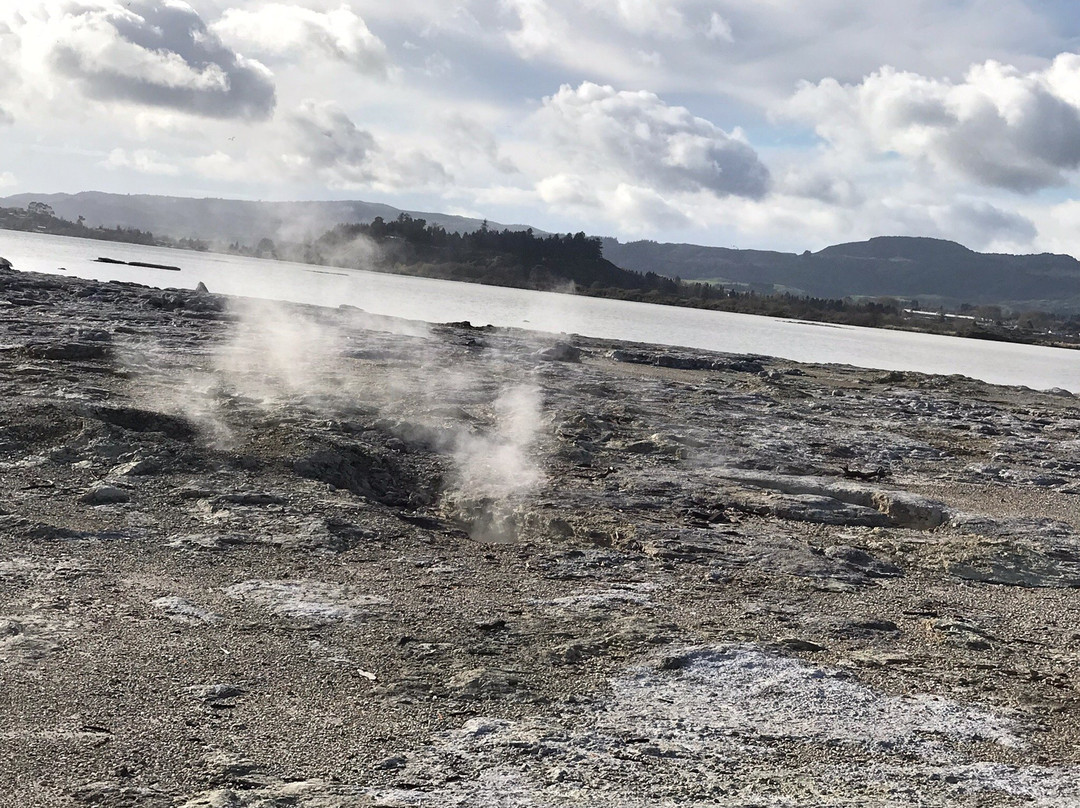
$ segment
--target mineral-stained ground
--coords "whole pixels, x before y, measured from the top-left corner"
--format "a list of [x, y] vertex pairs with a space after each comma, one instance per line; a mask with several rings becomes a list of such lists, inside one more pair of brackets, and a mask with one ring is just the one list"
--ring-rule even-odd
[[379, 319], [353, 308], [321, 309], [3, 271], [0, 286], [0, 804], [181, 807], [551, 806], [988, 806], [1080, 804], [1080, 508], [1080, 409], [1074, 396], [944, 378], [491, 329]]

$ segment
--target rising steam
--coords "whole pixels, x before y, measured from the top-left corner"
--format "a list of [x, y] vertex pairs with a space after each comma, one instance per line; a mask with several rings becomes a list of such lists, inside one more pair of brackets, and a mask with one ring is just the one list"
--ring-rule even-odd
[[513, 540], [517, 531], [517, 512], [542, 481], [543, 476], [533, 454], [539, 435], [541, 420], [541, 397], [539, 388], [534, 385], [520, 384], [504, 388], [494, 403], [495, 427], [487, 433], [461, 435], [454, 454], [458, 474], [456, 495], [458, 506], [472, 535], [484, 541], [504, 542]]
[[[543, 481], [537, 448], [543, 420], [541, 391], [535, 384], [521, 381], [520, 362], [491, 349], [465, 363], [446, 363], [445, 348], [426, 325], [365, 314], [359, 310], [321, 308], [234, 297], [227, 306], [232, 323], [196, 369], [162, 345], [140, 347], [141, 372], [147, 385], [146, 404], [182, 413], [198, 424], [220, 449], [236, 447], [235, 414], [255, 405], [270, 416], [336, 418], [361, 408], [386, 425], [400, 423], [407, 412], [412, 426], [426, 415], [435, 420], [442, 436], [437, 447], [453, 466], [441, 493], [443, 512], [482, 541], [509, 541], [516, 536], [520, 513]], [[375, 332], [395, 331], [401, 336], [390, 343], [394, 353], [377, 362], [358, 361], [389, 343], [372, 338]], [[162, 392], [161, 379], [168, 379], [167, 391]]]
[[221, 347], [215, 358], [215, 370], [221, 379], [233, 387], [236, 393], [272, 404], [279, 404], [287, 399], [302, 396], [331, 408], [333, 399], [342, 393], [348, 382], [340, 360], [347, 343], [343, 325], [332, 311], [310, 310], [300, 313], [280, 302], [240, 298], [230, 301], [230, 312], [238, 319], [232, 335]]
[[541, 406], [540, 390], [534, 385], [516, 385], [504, 389], [494, 403], [495, 426], [489, 433], [463, 435], [454, 454], [459, 466], [459, 483], [464, 490], [478, 496], [505, 498], [517, 493], [532, 491], [541, 479], [540, 471], [530, 457], [530, 452], [536, 443]]

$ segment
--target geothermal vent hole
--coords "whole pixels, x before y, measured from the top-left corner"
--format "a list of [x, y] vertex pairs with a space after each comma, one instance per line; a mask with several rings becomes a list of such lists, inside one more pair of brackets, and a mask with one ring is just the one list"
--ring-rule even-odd
[[405, 468], [401, 462], [390, 455], [358, 445], [336, 445], [320, 449], [294, 462], [293, 469], [299, 476], [326, 483], [370, 500], [391, 506], [416, 508], [430, 506], [435, 500], [441, 483], [436, 473], [426, 474]]
[[197, 431], [195, 426], [185, 418], [153, 411], [129, 407], [96, 407], [91, 410], [92, 416], [105, 423], [131, 432], [142, 433], [160, 433], [171, 439], [190, 442], [196, 435]]

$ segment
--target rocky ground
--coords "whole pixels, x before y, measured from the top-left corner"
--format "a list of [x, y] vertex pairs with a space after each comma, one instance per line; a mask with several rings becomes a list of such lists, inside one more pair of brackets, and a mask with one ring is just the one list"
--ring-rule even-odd
[[980, 382], [498, 330], [386, 320], [352, 309], [313, 309], [0, 270], [0, 805], [244, 807], [504, 806], [1079, 805], [1080, 409], [1071, 394], [989, 386]]

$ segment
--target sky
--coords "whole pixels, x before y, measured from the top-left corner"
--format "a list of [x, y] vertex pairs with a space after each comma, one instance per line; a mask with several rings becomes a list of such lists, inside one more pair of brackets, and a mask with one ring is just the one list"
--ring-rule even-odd
[[797, 252], [879, 235], [910, 235], [952, 239], [981, 251], [1080, 253], [1080, 18], [1073, 0], [906, 0], [890, 3], [835, 0], [302, 0], [4, 0], [0, 7], [0, 194], [94, 191], [268, 200], [353, 199], [530, 225], [542, 230]]

